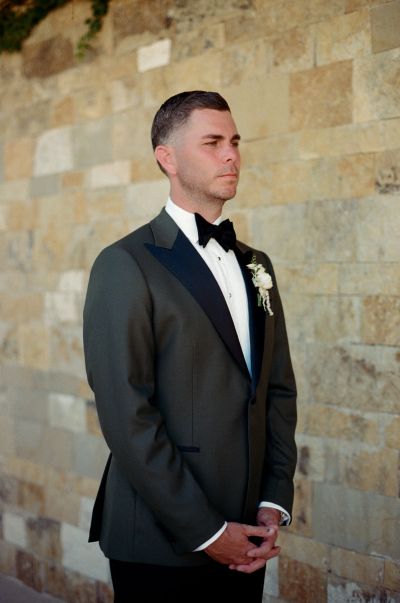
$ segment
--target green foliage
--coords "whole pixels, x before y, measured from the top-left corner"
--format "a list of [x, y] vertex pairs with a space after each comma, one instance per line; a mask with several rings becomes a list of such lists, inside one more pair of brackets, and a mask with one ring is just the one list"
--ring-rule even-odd
[[[33, 28], [47, 16], [52, 11], [68, 3], [71, 0], [32, 0], [26, 8], [27, 0], [12, 0], [14, 1], [4, 2], [0, 10], [0, 53], [5, 51], [10, 52], [20, 51], [23, 43], [29, 36]], [[109, 0], [92, 0], [92, 16], [85, 21], [88, 26], [87, 31], [78, 42], [77, 55], [80, 57], [84, 56], [85, 51], [90, 48], [90, 42], [102, 27], [102, 23], [104, 16], [108, 13]]]

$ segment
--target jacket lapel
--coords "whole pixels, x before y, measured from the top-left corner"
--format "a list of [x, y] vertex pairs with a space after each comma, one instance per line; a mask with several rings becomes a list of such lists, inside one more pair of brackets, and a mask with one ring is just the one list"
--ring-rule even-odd
[[251, 358], [254, 390], [258, 383], [260, 375], [262, 363], [266, 330], [266, 320], [265, 312], [262, 307], [257, 305], [257, 292], [253, 283], [251, 273], [247, 265], [252, 262], [253, 251], [246, 247], [238, 243], [235, 253], [243, 275], [247, 293], [249, 314], [249, 327], [251, 351]]
[[164, 210], [150, 223], [154, 236], [155, 244], [146, 243], [146, 247], [159, 262], [175, 276], [194, 298], [209, 318], [219, 335], [246, 376], [250, 377], [233, 321], [223, 295], [211, 271], [191, 243], [166, 212]]

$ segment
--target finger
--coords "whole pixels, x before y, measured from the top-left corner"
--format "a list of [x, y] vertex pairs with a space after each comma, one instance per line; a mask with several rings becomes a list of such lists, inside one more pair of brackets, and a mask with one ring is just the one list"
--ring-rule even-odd
[[247, 573], [249, 574], [254, 572], [262, 568], [266, 565], [266, 560], [264, 559], [257, 559], [250, 562], [252, 563], [237, 565], [229, 566], [232, 570], [238, 571], [242, 573]]
[[248, 557], [257, 558], [269, 559], [275, 557], [279, 555], [281, 551], [281, 547], [277, 546], [276, 547], [266, 546], [262, 546], [249, 550], [247, 553]]
[[257, 526], [248, 525], [244, 525], [244, 531], [247, 537], [248, 536], [257, 536], [263, 538], [264, 538], [268, 535], [272, 535], [273, 531], [274, 533], [273, 527]]

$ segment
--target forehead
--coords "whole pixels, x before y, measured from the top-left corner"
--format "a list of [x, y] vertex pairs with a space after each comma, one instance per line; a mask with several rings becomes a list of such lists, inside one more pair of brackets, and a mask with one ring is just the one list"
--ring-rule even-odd
[[224, 136], [230, 138], [238, 134], [236, 126], [231, 114], [229, 111], [220, 111], [212, 109], [195, 109], [191, 114], [183, 129], [192, 135], [197, 135], [201, 137], [208, 134], [215, 134]]

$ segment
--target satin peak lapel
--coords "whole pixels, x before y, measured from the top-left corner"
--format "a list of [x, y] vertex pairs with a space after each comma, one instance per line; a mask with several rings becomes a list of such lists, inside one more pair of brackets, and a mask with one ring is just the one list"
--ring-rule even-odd
[[[162, 237], [159, 230], [160, 222], [156, 218], [152, 224], [153, 231], [155, 235], [156, 244], [146, 244], [147, 248], [155, 258], [159, 260], [181, 283], [189, 292], [205, 312], [228, 349], [246, 376], [250, 377], [232, 318], [227, 305], [218, 284], [207, 265], [184, 234], [176, 227], [177, 234], [171, 247], [157, 245], [157, 240], [160, 244]], [[160, 217], [164, 218], [161, 213]]]

